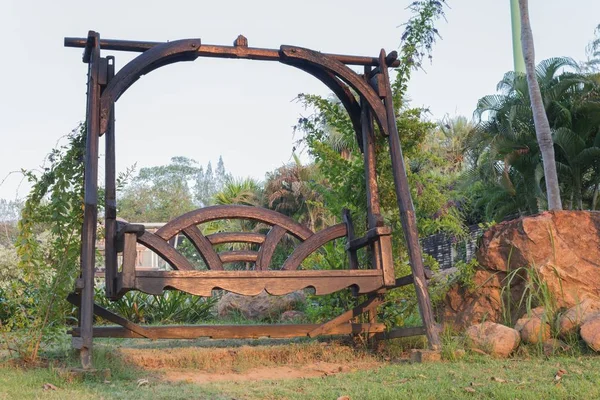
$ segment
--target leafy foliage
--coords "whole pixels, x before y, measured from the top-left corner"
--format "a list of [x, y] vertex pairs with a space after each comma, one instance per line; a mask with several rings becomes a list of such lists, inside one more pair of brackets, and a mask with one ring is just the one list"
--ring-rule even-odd
[[16, 242], [19, 279], [11, 281], [10, 286], [5, 288], [5, 307], [11, 310], [11, 314], [3, 323], [3, 328], [21, 331], [22, 335], [12, 343], [11, 349], [18, 352], [21, 358], [28, 360], [36, 360], [42, 342], [63, 334], [62, 329], [71, 311], [64, 300], [73, 286], [78, 273], [78, 267], [82, 219], [83, 187], [83, 158], [85, 143], [85, 129], [82, 125], [67, 136], [68, 144], [53, 150], [47, 158], [48, 164], [40, 176], [32, 171], [23, 171], [32, 186], [23, 208], [18, 225], [19, 233]]
[[135, 323], [158, 324], [173, 324], [182, 323], [191, 324], [205, 321], [212, 318], [212, 310], [217, 300], [215, 297], [206, 298], [190, 295], [186, 293], [178, 291], [166, 291], [161, 295], [157, 296], [135, 291], [126, 293], [122, 298], [117, 301], [111, 301], [104, 297], [102, 290], [96, 287], [98, 304], [122, 316]]

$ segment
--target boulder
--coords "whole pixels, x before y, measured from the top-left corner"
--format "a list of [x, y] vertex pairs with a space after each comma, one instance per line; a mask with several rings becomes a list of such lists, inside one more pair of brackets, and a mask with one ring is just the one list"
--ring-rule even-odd
[[465, 332], [470, 346], [475, 349], [486, 352], [488, 354], [498, 357], [508, 357], [518, 346], [520, 342], [520, 338], [519, 334], [516, 330], [506, 326], [492, 322], [488, 321], [471, 326]]
[[[560, 307], [571, 308], [583, 300], [600, 301], [600, 213], [583, 211], [551, 211], [500, 223], [485, 232], [476, 255], [479, 267], [473, 279], [476, 290], [468, 290], [458, 286], [452, 287], [447, 294], [440, 310], [445, 323], [460, 329], [485, 320], [494, 322], [502, 320], [502, 296], [507, 276], [510, 272], [523, 267], [533, 268], [535, 272], [546, 285]], [[504, 289], [504, 296], [514, 304], [518, 304], [524, 292], [527, 275], [521, 270], [520, 277], [513, 279], [510, 290]], [[513, 310], [512, 315], [518, 316], [525, 310]]]
[[302, 307], [306, 300], [304, 292], [298, 291], [282, 296], [272, 296], [264, 291], [256, 296], [245, 296], [233, 293], [227, 293], [222, 296], [217, 305], [217, 312], [220, 317], [224, 317], [239, 314], [243, 315], [246, 319], [261, 320], [279, 318], [283, 312]]
[[559, 318], [559, 333], [563, 336], [576, 332], [580, 325], [592, 316], [600, 312], [600, 301], [596, 301], [588, 299], [584, 299], [583, 301], [565, 311]]
[[591, 348], [596, 352], [600, 352], [600, 314], [596, 314], [595, 316], [589, 318], [581, 327], [580, 334], [582, 338], [587, 344]]
[[528, 343], [535, 344], [546, 341], [550, 339], [551, 331], [548, 318], [543, 307], [537, 307], [539, 308], [532, 309], [530, 313], [523, 315], [516, 323], [515, 328], [519, 333], [523, 342]]

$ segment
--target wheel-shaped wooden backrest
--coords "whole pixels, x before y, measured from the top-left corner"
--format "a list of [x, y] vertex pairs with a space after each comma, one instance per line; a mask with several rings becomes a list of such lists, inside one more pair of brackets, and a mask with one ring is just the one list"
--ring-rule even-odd
[[[288, 234], [300, 240], [300, 244], [282, 265], [283, 270], [296, 270], [308, 256], [329, 241], [347, 236], [347, 227], [345, 223], [335, 225], [315, 233], [288, 217], [277, 212], [259, 207], [236, 205], [222, 205], [207, 207], [189, 212], [169, 222], [154, 233], [145, 232], [136, 240], [158, 254], [176, 270], [195, 270], [190, 261], [168, 242], [181, 233], [192, 243], [207, 266], [211, 270], [223, 270], [223, 264], [233, 262], [255, 262], [255, 270], [267, 270], [277, 246], [285, 235]], [[251, 232], [227, 232], [204, 235], [197, 226], [207, 222], [227, 219], [242, 219], [256, 221], [271, 227], [267, 234]], [[258, 251], [240, 250], [217, 253], [213, 246], [225, 243], [247, 243], [259, 245]]]

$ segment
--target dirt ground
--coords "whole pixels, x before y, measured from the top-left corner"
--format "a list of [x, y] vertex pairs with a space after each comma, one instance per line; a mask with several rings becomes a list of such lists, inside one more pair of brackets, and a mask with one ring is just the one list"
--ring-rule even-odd
[[377, 364], [369, 363], [362, 363], [353, 365], [352, 368], [338, 363], [315, 362], [317, 363], [306, 365], [284, 366], [276, 366], [252, 368], [242, 372], [229, 371], [229, 372], [210, 373], [201, 371], [179, 370], [167, 370], [163, 372], [162, 379], [166, 381], [175, 382], [202, 383], [229, 381], [253, 381], [278, 380], [319, 377], [332, 375], [349, 372], [354, 372], [363, 369], [372, 369], [377, 367]]
[[365, 351], [337, 343], [310, 343], [297, 345], [251, 346], [244, 346], [233, 348], [206, 348], [190, 347], [165, 349], [139, 348], [131, 348], [123, 347], [118, 350], [118, 355], [128, 364], [139, 368], [164, 381], [173, 382], [202, 383], [229, 381], [247, 381], [278, 380], [320, 377], [377, 368], [384, 362]]

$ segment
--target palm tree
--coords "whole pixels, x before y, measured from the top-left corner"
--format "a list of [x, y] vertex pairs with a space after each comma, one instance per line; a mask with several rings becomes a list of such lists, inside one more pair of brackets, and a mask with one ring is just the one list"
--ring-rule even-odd
[[526, 73], [536, 135], [542, 157], [549, 210], [561, 210], [562, 206], [552, 136], [541, 93], [535, 71], [535, 57], [532, 31], [529, 18], [528, 4], [528, 0], [519, 0], [521, 19], [521, 39], [526, 69]]
[[[533, 114], [530, 106], [528, 84], [525, 76], [512, 71], [505, 74], [497, 87], [500, 93], [480, 98], [475, 115], [478, 123], [467, 145], [473, 156], [473, 165], [467, 176], [467, 184], [473, 188], [480, 187], [482, 191], [475, 193], [475, 202], [484, 209], [488, 218], [501, 218], [512, 213], [521, 214], [535, 213], [546, 206], [543, 185], [544, 173], [540, 149], [536, 136]], [[574, 190], [582, 193], [597, 176], [593, 171], [594, 165], [589, 167], [587, 163], [594, 161], [592, 155], [595, 150], [584, 150], [592, 148], [600, 123], [598, 84], [588, 76], [570, 72], [559, 73], [565, 68], [577, 71], [577, 64], [569, 58], [553, 58], [540, 62], [536, 70], [536, 76], [553, 134], [560, 143], [556, 143], [556, 160], [562, 181], [563, 196], [570, 196]], [[568, 148], [567, 131], [572, 131], [585, 142], [584, 149], [581, 143], [575, 148]], [[582, 184], [574, 188], [569, 183], [575, 179]], [[584, 151], [587, 155], [577, 159], [576, 155]], [[477, 181], [482, 182], [473, 187]]]
[[279, 168], [267, 176], [267, 181], [265, 185], [265, 199], [268, 207], [288, 216], [296, 218], [299, 222], [303, 223], [312, 230], [319, 229], [324, 226], [325, 211], [322, 205], [322, 200], [320, 194], [315, 190], [314, 185], [320, 180], [318, 168], [315, 164], [303, 165], [297, 156], [294, 154], [294, 162]]
[[518, 73], [526, 73], [525, 65], [521, 43], [521, 21], [519, 9], [519, 0], [510, 0], [511, 12], [512, 37], [513, 47], [513, 51], [514, 71]]
[[236, 204], [252, 206], [256, 206], [261, 204], [262, 188], [259, 182], [251, 178], [237, 179], [232, 178], [225, 181], [221, 190], [214, 195], [214, 203], [220, 205], [227, 205]]

